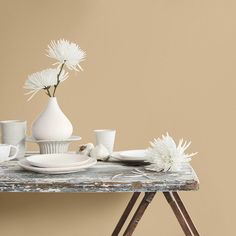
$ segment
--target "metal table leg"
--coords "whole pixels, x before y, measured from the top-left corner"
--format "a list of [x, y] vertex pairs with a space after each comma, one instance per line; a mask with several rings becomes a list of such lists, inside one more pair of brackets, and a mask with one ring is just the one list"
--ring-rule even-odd
[[146, 209], [151, 202], [156, 193], [157, 192], [146, 192], [141, 202], [134, 215], [125, 231], [123, 235], [124, 236], [131, 236], [133, 233], [138, 223], [142, 217]]
[[112, 236], [118, 236], [119, 233], [128, 217], [136, 202], [140, 194], [140, 192], [135, 192], [132, 196], [132, 197], [129, 202], [119, 221], [114, 230], [112, 234]]
[[174, 213], [186, 236], [199, 236], [199, 234], [184, 206], [184, 205], [179, 196], [177, 192], [165, 192], [163, 193], [167, 201], [170, 205]]

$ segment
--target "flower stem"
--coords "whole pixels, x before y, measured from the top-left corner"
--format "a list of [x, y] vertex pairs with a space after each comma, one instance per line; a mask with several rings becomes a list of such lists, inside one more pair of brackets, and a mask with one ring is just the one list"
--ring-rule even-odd
[[51, 97], [50, 88], [51, 87], [46, 87], [44, 88], [47, 92], [45, 93], [50, 97]]
[[58, 86], [60, 82], [60, 75], [64, 66], [66, 62], [65, 60], [64, 62], [61, 66], [60, 70], [57, 76], [57, 83], [58, 84], [54, 85], [53, 97], [55, 97], [55, 93]]

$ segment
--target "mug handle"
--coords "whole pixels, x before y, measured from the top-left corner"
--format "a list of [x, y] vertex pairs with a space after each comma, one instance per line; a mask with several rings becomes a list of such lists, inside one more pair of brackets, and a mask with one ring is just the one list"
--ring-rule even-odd
[[18, 154], [19, 148], [17, 146], [11, 145], [10, 144], [10, 148], [16, 149], [15, 150], [15, 154], [11, 156], [8, 157], [8, 160], [12, 160], [12, 159], [16, 158], [17, 154]]

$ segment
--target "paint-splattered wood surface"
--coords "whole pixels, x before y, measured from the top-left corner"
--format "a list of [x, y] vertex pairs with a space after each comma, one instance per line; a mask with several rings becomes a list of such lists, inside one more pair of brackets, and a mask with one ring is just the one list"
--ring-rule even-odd
[[[141, 192], [164, 191], [178, 191], [197, 190], [199, 185], [198, 179], [192, 167], [188, 164], [183, 165], [181, 172], [171, 172], [161, 173], [146, 171], [143, 166], [127, 166], [123, 164], [115, 162], [99, 162], [94, 166], [86, 170], [71, 174], [51, 175], [40, 174], [27, 171], [18, 166], [17, 161], [11, 161], [0, 164], [0, 191], [3, 192]], [[147, 176], [136, 175], [132, 172], [135, 170], [144, 171]]]

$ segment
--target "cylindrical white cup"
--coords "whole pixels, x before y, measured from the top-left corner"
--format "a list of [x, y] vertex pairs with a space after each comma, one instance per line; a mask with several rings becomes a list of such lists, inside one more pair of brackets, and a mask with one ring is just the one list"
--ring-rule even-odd
[[100, 129], [102, 130], [94, 130], [96, 138], [96, 145], [97, 145], [101, 144], [105, 146], [109, 152], [110, 153], [114, 152], [113, 151], [113, 150], [115, 139], [116, 130], [104, 129]]
[[[18, 147], [12, 145], [4, 144], [0, 144], [0, 163], [5, 161], [14, 159], [17, 155], [18, 151]], [[14, 150], [14, 154], [12, 156], [10, 153], [12, 149]]]
[[1, 135], [2, 143], [5, 144], [10, 144], [18, 147], [19, 149], [19, 153], [18, 151], [17, 158], [19, 159], [23, 158], [25, 154], [25, 147], [26, 129], [26, 125], [27, 127], [26, 121], [14, 120], [7, 120], [5, 121], [0, 121], [1, 129]]

